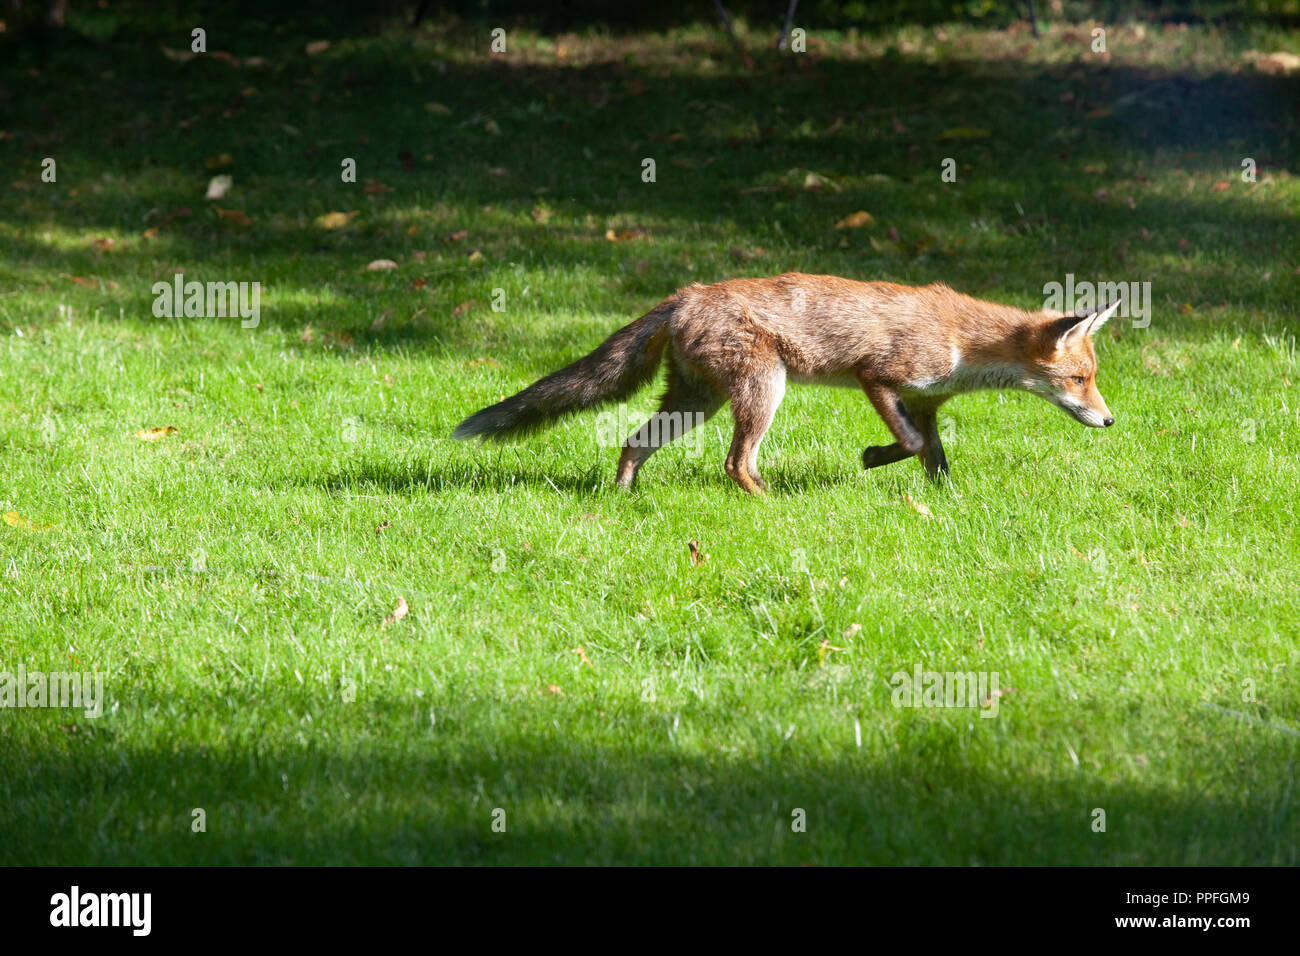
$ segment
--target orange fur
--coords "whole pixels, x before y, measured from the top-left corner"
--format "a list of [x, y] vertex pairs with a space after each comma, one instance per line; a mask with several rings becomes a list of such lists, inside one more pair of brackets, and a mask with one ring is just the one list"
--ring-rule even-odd
[[[832, 276], [787, 273], [779, 276], [690, 285], [611, 337], [594, 352], [502, 402], [476, 413], [458, 427], [454, 437], [507, 437], [582, 408], [627, 397], [653, 374], [663, 352], [668, 353], [668, 387], [660, 412], [693, 414], [705, 420], [729, 400], [736, 426], [725, 471], [746, 491], [760, 494], [766, 487], [757, 470], [757, 450], [783, 397], [786, 381], [860, 386], [895, 438], [895, 445], [869, 448], [862, 455], [867, 468], [918, 455], [932, 477], [949, 470], [937, 429], [937, 408], [953, 395], [982, 388], [1016, 388], [1039, 394], [1089, 426], [1114, 422], [1096, 387], [1096, 358], [1091, 339], [1110, 312], [1062, 317], [996, 304], [958, 293], [940, 283], [917, 288], [885, 282], [863, 282]], [[626, 489], [657, 446], [628, 442], [620, 459], [617, 482]]]

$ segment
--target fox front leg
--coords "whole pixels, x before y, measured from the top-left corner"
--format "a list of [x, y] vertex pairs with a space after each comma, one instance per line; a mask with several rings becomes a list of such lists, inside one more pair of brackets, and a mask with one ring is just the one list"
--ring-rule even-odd
[[[895, 445], [880, 447], [880, 457], [888, 460], [880, 460], [877, 464], [884, 464], [921, 453], [925, 444], [925, 438], [914, 422], [902, 398], [897, 390], [859, 375], [859, 382], [872, 405], [896, 439]], [[864, 463], [869, 467], [875, 466], [867, 463], [868, 456], [864, 451]]]
[[937, 418], [938, 405], [932, 402], [908, 403], [908, 409], [915, 424], [923, 436], [924, 444], [920, 457], [928, 476], [934, 481], [951, 473], [942, 444]]
[[[917, 429], [923, 436], [924, 446], [919, 456], [929, 476], [934, 479], [951, 473], [943, 448], [937, 424], [937, 407], [925, 406], [915, 406], [907, 404], [906, 409]], [[897, 462], [910, 457], [909, 452], [898, 442], [885, 446], [868, 446], [862, 453], [863, 467], [868, 470]]]
[[896, 442], [886, 446], [869, 446], [865, 448], [862, 454], [863, 465], [866, 470], [894, 463], [910, 457], [908, 452], [902, 449], [901, 445]]

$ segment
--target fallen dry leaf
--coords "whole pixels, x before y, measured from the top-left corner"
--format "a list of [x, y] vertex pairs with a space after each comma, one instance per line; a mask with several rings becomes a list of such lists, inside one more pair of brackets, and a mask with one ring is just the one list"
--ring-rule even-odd
[[874, 219], [870, 214], [863, 210], [859, 210], [840, 220], [835, 227], [837, 229], [855, 229], [870, 225], [874, 223]]
[[244, 226], [249, 226], [252, 224], [251, 220], [244, 211], [235, 209], [226, 209], [214, 206], [219, 218], [224, 220], [228, 220], [237, 225]]
[[1001, 697], [1017, 692], [1017, 689], [1013, 687], [1005, 688], [992, 688], [987, 696], [982, 703], [982, 707], [987, 707]]
[[136, 432], [136, 437], [141, 440], [151, 442], [159, 441], [168, 435], [179, 431], [176, 427], [168, 425], [142, 429]]
[[93, 280], [78, 276], [63, 274], [62, 276], [79, 285], [94, 287], [98, 284]]
[[595, 668], [585, 651], [584, 646], [579, 645], [574, 650], [580, 657], [582, 663], [590, 667], [594, 670]]
[[830, 652], [843, 650], [844, 649], [829, 644], [829, 639], [823, 639], [818, 648], [819, 665], [824, 666], [827, 658]]
[[904, 494], [903, 498], [905, 502], [910, 508], [923, 517], [928, 519], [933, 517], [932, 513], [928, 507], [923, 503], [916, 500], [909, 494]]
[[430, 112], [439, 115], [450, 115], [451, 111], [448, 107], [441, 103], [437, 102], [426, 102], [425, 109]]
[[452, 317], [458, 317], [473, 308], [481, 304], [478, 300], [467, 300], [454, 307], [451, 313]]
[[206, 169], [213, 170], [234, 164], [234, 159], [232, 154], [224, 153], [208, 158], [205, 162]]
[[149, 228], [142, 233], [142, 239], [152, 239], [157, 237], [159, 233], [157, 228]]
[[324, 52], [329, 49], [331, 45], [331, 41], [327, 40], [320, 40], [307, 43], [305, 47], [306, 54], [310, 56], [314, 56]]
[[629, 241], [648, 237], [646, 230], [639, 228], [621, 230], [617, 232], [611, 228], [606, 231], [605, 238], [609, 241]]
[[341, 228], [349, 224], [359, 213], [359, 211], [343, 212], [336, 211], [328, 213], [318, 217], [314, 221], [315, 225], [321, 228], [331, 230]]
[[448, 234], [443, 237], [445, 242], [450, 243], [458, 242], [464, 239], [468, 236], [468, 231], [463, 229]]
[[550, 693], [561, 696], [565, 696], [565, 692], [558, 686], [553, 684], [548, 684], [546, 688]]
[[383, 624], [381, 629], [385, 630], [408, 615], [409, 609], [406, 601], [404, 597], [399, 597], [397, 605], [391, 614], [385, 617]]
[[692, 566], [698, 566], [708, 561], [711, 555], [707, 554], [701, 554], [698, 543], [695, 539], [691, 539], [688, 543], [690, 555], [690, 559]]
[[1271, 74], [1286, 74], [1300, 70], [1300, 55], [1284, 52], [1265, 53], [1261, 51], [1250, 50], [1244, 54], [1245, 58], [1252, 60], [1256, 69]]
[[44, 531], [55, 530], [55, 526], [51, 525], [40, 525], [22, 516], [16, 511], [10, 511], [3, 514], [4, 521], [12, 527], [18, 528], [22, 530], [33, 531]]
[[204, 198], [207, 200], [215, 200], [222, 199], [233, 186], [233, 178], [229, 175], [219, 175], [211, 178]]
[[102, 237], [95, 240], [93, 244], [101, 253], [110, 251], [114, 248], [115, 242], [111, 237]]
[[388, 259], [377, 259], [370, 262], [365, 268], [369, 271], [384, 271], [397, 269], [398, 265], [394, 260]]
[[819, 173], [812, 171], [808, 171], [805, 175], [802, 182], [802, 188], [808, 191], [819, 193], [829, 190], [833, 192], [839, 192], [840, 188], [836, 183], [827, 177]]

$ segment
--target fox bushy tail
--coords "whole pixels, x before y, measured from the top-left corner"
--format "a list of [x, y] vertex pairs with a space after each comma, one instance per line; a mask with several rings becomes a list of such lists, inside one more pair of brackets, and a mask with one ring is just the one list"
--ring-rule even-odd
[[475, 413], [460, 423], [451, 436], [457, 440], [478, 436], [498, 440], [522, 435], [549, 425], [565, 415], [603, 403], [627, 398], [654, 376], [660, 363], [667, 336], [667, 322], [677, 307], [676, 298], [665, 301], [641, 318], [615, 332], [590, 354], [539, 380], [522, 391]]

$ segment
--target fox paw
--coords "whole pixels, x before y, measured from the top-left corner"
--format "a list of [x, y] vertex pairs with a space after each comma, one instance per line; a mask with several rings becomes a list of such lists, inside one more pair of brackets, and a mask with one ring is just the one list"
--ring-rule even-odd
[[894, 453], [893, 446], [868, 446], [863, 450], [862, 457], [864, 469], [870, 469], [891, 463], [899, 459]]

